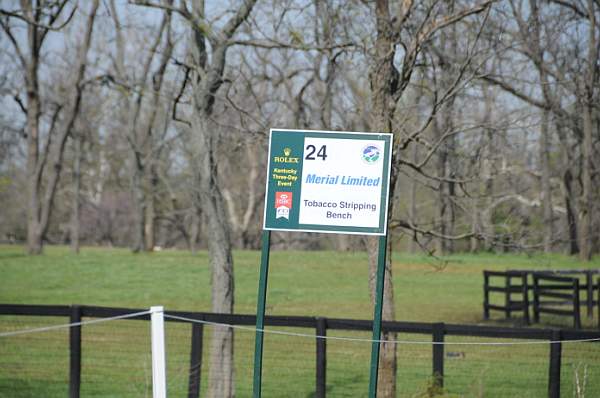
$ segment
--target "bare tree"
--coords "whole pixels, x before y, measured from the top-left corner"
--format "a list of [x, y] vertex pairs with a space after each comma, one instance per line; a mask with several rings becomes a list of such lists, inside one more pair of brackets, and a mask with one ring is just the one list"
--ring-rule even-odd
[[[159, 4], [148, 1], [137, 1], [138, 4], [170, 10], [177, 13], [189, 24], [190, 30], [188, 45], [189, 79], [192, 91], [191, 142], [194, 152], [194, 183], [196, 206], [201, 209], [209, 232], [208, 243], [209, 259], [211, 266], [211, 308], [213, 312], [232, 313], [234, 306], [234, 292], [233, 263], [230, 230], [217, 173], [218, 159], [217, 161], [218, 136], [211, 123], [217, 92], [223, 83], [223, 76], [226, 64], [226, 55], [229, 48], [233, 43], [232, 38], [242, 23], [247, 19], [257, 0], [245, 0], [220, 29], [207, 23], [204, 0], [193, 0], [190, 7], [183, 1], [176, 5], [171, 2]], [[233, 331], [228, 328], [216, 328], [211, 343], [211, 365], [209, 377], [209, 396], [220, 397], [229, 397], [234, 395], [233, 363]]]
[[132, 65], [142, 64], [140, 74], [127, 70], [127, 56], [125, 35], [114, 0], [110, 2], [115, 31], [115, 43], [114, 68], [116, 78], [111, 79], [113, 84], [123, 95], [122, 114], [126, 121], [124, 134], [130, 149], [131, 188], [135, 212], [133, 231], [134, 236], [132, 250], [136, 252], [144, 250], [152, 250], [154, 246], [155, 227], [155, 192], [158, 181], [157, 164], [164, 146], [168, 125], [168, 107], [164, 105], [163, 97], [168, 97], [165, 93], [165, 74], [174, 49], [171, 24], [171, 10], [165, 10], [159, 26], [147, 52], [142, 53], [142, 59], [131, 63]]
[[[252, 10], [256, 0], [245, 0], [236, 12], [220, 30], [206, 29], [204, 1], [193, 1], [191, 12], [186, 14], [191, 27], [189, 48], [192, 67], [191, 80], [193, 93], [192, 144], [196, 151], [195, 168], [196, 172], [194, 177], [200, 203], [210, 235], [208, 246], [212, 273], [211, 280], [211, 309], [216, 312], [232, 313], [234, 306], [234, 294], [233, 261], [231, 249], [230, 229], [223, 204], [223, 199], [216, 176], [217, 161], [216, 157], [217, 145], [217, 137], [210, 123], [216, 93], [222, 83], [227, 51], [230, 46], [230, 40]], [[211, 343], [211, 366], [209, 380], [209, 396], [220, 397], [234, 397], [233, 362], [233, 331], [228, 328], [215, 330]], [[207, 45], [208, 40], [212, 49], [209, 60]]]
[[[565, 214], [571, 254], [579, 248], [581, 260], [589, 260], [593, 251], [594, 195], [594, 137], [594, 111], [598, 102], [598, 37], [600, 33], [597, 23], [598, 5], [592, 1], [585, 4], [554, 1], [542, 6], [535, 1], [529, 3], [529, 9], [525, 11], [522, 2], [510, 1], [512, 15], [517, 23], [516, 31], [504, 28], [520, 45], [506, 47], [525, 57], [534, 65], [538, 73], [541, 98], [529, 92], [510, 77], [495, 76], [492, 72], [483, 77], [488, 82], [496, 85], [528, 104], [550, 114], [548, 119], [555, 122], [555, 129], [563, 147], [566, 167], [563, 171], [562, 185], [566, 210]], [[565, 26], [573, 20], [586, 25], [587, 38], [577, 31], [571, 31]], [[575, 203], [574, 175], [581, 175], [581, 193], [579, 203]], [[543, 192], [546, 219], [550, 220], [549, 209], [553, 205], [548, 201], [550, 194]], [[587, 43], [587, 51], [581, 51], [581, 42]], [[549, 189], [546, 182], [542, 181], [544, 191]], [[569, 133], [579, 145], [573, 145]], [[581, 164], [578, 168], [578, 156], [579, 148]], [[544, 115], [542, 128], [547, 129]], [[578, 207], [579, 217], [575, 215]]]
[[[484, 11], [492, 2], [487, 2], [436, 17], [433, 11], [436, 5], [422, 5], [426, 8], [421, 16], [412, 0], [403, 1], [394, 12], [388, 0], [376, 0], [375, 5], [376, 31], [375, 50], [372, 60], [372, 69], [370, 73], [370, 81], [372, 93], [371, 129], [380, 132], [394, 132], [393, 122], [397, 103], [409, 84], [419, 56], [424, 46], [438, 31], [454, 24], [468, 16]], [[395, 396], [396, 345], [383, 343], [382, 350], [379, 396], [386, 397]], [[400, 152], [413, 142], [421, 132], [417, 132], [407, 137], [397, 133], [394, 140], [392, 172], [389, 191], [394, 193], [401, 164], [419, 170], [419, 165], [412, 164]], [[391, 262], [391, 255], [388, 255], [386, 265], [383, 319], [391, 320], [395, 317]], [[374, 296], [374, 284], [377, 265], [377, 239], [367, 239], [367, 248], [369, 255], [371, 291]], [[434, 153], [453, 132], [449, 132], [438, 138], [430, 153]], [[396, 67], [397, 47], [403, 47], [402, 59], [400, 67]], [[402, 31], [412, 26], [416, 26], [416, 30], [409, 35], [401, 35]], [[390, 214], [394, 213], [392, 200]], [[433, 110], [440, 105], [434, 104]], [[445, 176], [437, 176], [443, 180]], [[385, 340], [391, 336], [384, 336]], [[447, 94], [453, 89], [449, 88]]]
[[[94, 21], [99, 4], [98, 0], [93, 1], [87, 18], [85, 32], [73, 67], [74, 71], [67, 94], [67, 101], [55, 103], [48, 128], [48, 123], [41, 123], [41, 116], [51, 108], [50, 103], [58, 99], [48, 100], [42, 95], [40, 88], [40, 69], [42, 61], [42, 48], [50, 32], [63, 29], [71, 20], [76, 11], [76, 6], [65, 17], [68, 1], [35, 4], [23, 0], [19, 10], [1, 10], [0, 24], [6, 36], [12, 45], [21, 68], [26, 92], [26, 101], [22, 101], [18, 95], [15, 98], [26, 115], [27, 153], [27, 189], [28, 193], [27, 206], [27, 250], [29, 254], [38, 254], [42, 252], [44, 236], [47, 230], [53, 207], [53, 202], [61, 172], [65, 145], [72, 132], [79, 111], [84, 89], [83, 81], [85, 76], [88, 50], [91, 44]], [[15, 29], [17, 23], [26, 24], [27, 40], [21, 41], [16, 36]]]

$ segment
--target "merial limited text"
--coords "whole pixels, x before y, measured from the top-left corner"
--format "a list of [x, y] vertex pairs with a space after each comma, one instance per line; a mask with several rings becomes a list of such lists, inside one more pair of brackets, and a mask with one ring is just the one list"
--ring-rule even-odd
[[381, 181], [381, 177], [374, 178], [370, 178], [365, 176], [354, 177], [350, 176], [330, 175], [321, 176], [314, 174], [308, 174], [305, 179], [305, 183], [310, 184], [337, 185], [368, 186], [376, 187], [380, 185]]

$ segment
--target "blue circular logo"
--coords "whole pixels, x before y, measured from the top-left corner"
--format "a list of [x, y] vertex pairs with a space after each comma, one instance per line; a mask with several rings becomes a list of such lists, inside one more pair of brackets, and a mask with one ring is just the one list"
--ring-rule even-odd
[[371, 145], [365, 147], [362, 151], [362, 158], [366, 163], [371, 164], [375, 163], [380, 159], [381, 153], [379, 148], [375, 146]]

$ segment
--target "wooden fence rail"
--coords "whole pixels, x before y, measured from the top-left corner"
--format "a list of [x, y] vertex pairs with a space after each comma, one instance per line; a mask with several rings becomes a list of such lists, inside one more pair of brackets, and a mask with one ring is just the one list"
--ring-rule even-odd
[[[539, 316], [540, 312], [573, 317], [575, 328], [581, 328], [580, 305], [586, 305], [588, 318], [593, 318], [594, 305], [600, 310], [600, 277], [594, 286], [594, 275], [598, 274], [600, 270], [566, 270], [544, 271], [521, 270], [497, 271], [483, 271], [484, 283], [483, 315], [485, 320], [490, 318], [490, 311], [502, 311], [507, 319], [511, 318], [513, 313], [521, 313], [524, 324], [530, 324], [529, 306], [533, 309], [533, 322], [539, 322]], [[495, 293], [499, 293], [503, 296], [504, 304], [492, 303], [491, 295]], [[568, 309], [555, 308], [562, 305], [571, 307]], [[583, 291], [586, 300], [581, 300], [580, 295]], [[600, 329], [600, 316], [597, 324]], [[584, 276], [585, 282], [578, 278]], [[596, 293], [599, 299], [593, 298]]]
[[[484, 318], [489, 320], [490, 314], [490, 310], [499, 310], [505, 313], [506, 318], [510, 318], [513, 312], [522, 312], [525, 324], [529, 324], [529, 298], [528, 291], [527, 272], [517, 271], [500, 272], [492, 271], [484, 271]], [[504, 294], [504, 305], [496, 305], [490, 303], [490, 293], [497, 292]], [[501, 278], [504, 282], [504, 286], [493, 285], [491, 282], [492, 277], [493, 279]], [[513, 295], [520, 295], [519, 300], [513, 300]], [[516, 280], [521, 283], [517, 285], [512, 282]]]
[[[600, 339], [600, 331], [559, 330], [530, 328], [516, 328], [438, 323], [398, 322], [384, 321], [381, 328], [385, 332], [392, 332], [429, 335], [436, 344], [432, 344], [432, 376], [436, 384], [443, 386], [444, 372], [444, 343], [445, 336], [465, 336], [504, 339], [523, 339], [552, 341], [550, 352], [548, 363], [548, 394], [551, 398], [560, 396], [561, 340], [575, 340]], [[328, 330], [361, 331], [368, 332], [372, 330], [372, 321], [364, 320], [293, 316], [266, 316], [265, 326], [308, 328], [315, 330], [316, 348], [315, 360], [316, 364], [315, 387], [316, 397], [325, 397], [326, 393], [327, 342], [325, 338]], [[139, 309], [99, 307], [78, 305], [68, 306], [0, 304], [0, 315], [47, 316], [64, 316], [72, 323], [80, 322], [84, 318], [110, 318], [144, 311]], [[188, 392], [188, 398], [199, 397], [202, 365], [203, 323], [191, 322], [190, 366]], [[165, 311], [165, 322], [190, 322], [181, 318], [221, 324], [255, 326], [255, 315], [220, 314], [195, 312]], [[80, 394], [81, 374], [81, 326], [72, 326], [70, 330], [69, 341], [70, 358], [69, 397], [78, 398]], [[125, 318], [150, 321], [149, 314]]]
[[[533, 295], [534, 293], [533, 308], [534, 318], [535, 322], [539, 322], [541, 313], [543, 313], [573, 317], [573, 327], [577, 329], [581, 329], [580, 304], [580, 287], [578, 278], [541, 274], [535, 273], [533, 276]], [[561, 305], [571, 306], [571, 309], [567, 309], [555, 308]]]

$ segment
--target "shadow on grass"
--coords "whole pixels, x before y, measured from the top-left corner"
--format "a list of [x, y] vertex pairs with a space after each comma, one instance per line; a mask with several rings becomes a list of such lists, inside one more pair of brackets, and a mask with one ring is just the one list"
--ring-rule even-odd
[[[326, 394], [332, 394], [334, 390], [334, 387], [332, 386], [327, 386], [326, 389]], [[308, 398], [315, 398], [317, 397], [317, 393], [315, 392], [311, 392], [305, 397]]]
[[16, 378], [0, 378], [0, 397], [22, 398], [41, 397], [65, 397], [68, 393], [68, 382], [62, 381], [40, 380]]
[[[326, 386], [326, 395], [337, 393], [342, 396], [353, 396], [357, 394], [356, 396], [360, 396], [360, 388], [365, 388], [365, 392], [368, 388], [369, 382], [368, 375], [360, 374], [342, 376], [338, 374], [334, 375], [335, 381]], [[317, 398], [316, 391], [307, 394], [306, 398]]]
[[1, 253], [0, 251], [0, 259], [22, 258], [27, 256], [26, 255], [25, 253]]

